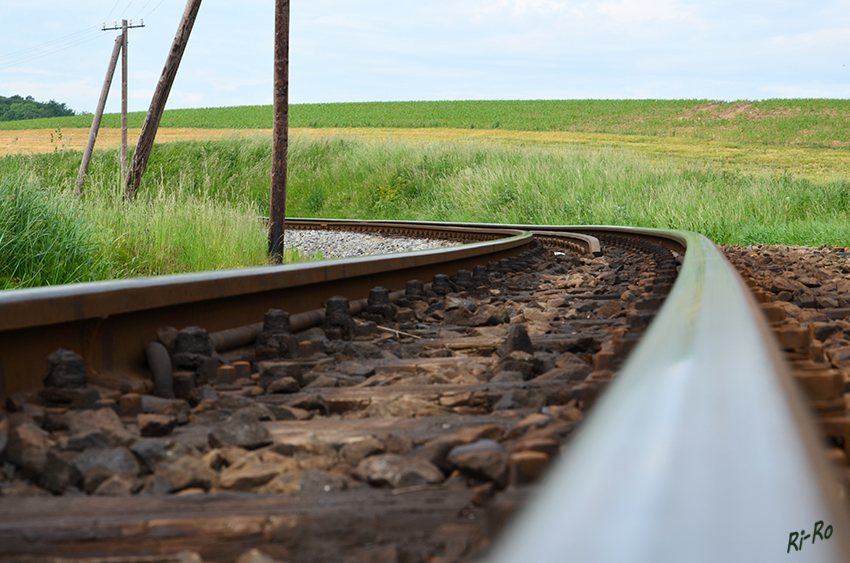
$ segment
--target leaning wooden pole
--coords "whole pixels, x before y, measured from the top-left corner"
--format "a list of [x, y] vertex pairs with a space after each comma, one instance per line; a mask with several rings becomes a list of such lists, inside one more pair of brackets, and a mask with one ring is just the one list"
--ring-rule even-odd
[[281, 263], [283, 255], [285, 224], [285, 212], [287, 177], [288, 130], [288, 71], [289, 39], [289, 19], [290, 7], [289, 0], [276, 0], [275, 27], [274, 90], [272, 172], [270, 198], [269, 231], [269, 254], [275, 263]]
[[167, 100], [201, 4], [201, 0], [188, 0], [182, 19], [153, 97], [151, 105], [144, 121], [140, 137], [127, 174], [124, 193], [126, 199], [132, 201], [135, 197], [145, 170]]
[[96, 139], [101, 122], [105, 106], [117, 63], [118, 57], [122, 49], [122, 37], [118, 36], [115, 41], [115, 44], [108, 68], [95, 114], [93, 120], [83, 158], [79, 172], [75, 190], [75, 195], [80, 196], [83, 188]]

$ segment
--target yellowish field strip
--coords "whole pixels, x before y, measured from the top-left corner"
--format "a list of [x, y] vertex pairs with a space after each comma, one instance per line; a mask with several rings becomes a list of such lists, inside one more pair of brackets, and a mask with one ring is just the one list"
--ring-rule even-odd
[[793, 174], [818, 182], [850, 178], [850, 151], [846, 148], [824, 149], [755, 144], [735, 144], [671, 137], [666, 137], [570, 132], [507, 131], [503, 130], [372, 128], [346, 129], [295, 129], [292, 134], [304, 134], [317, 136], [344, 135], [378, 139], [406, 139], [428, 141], [486, 141], [512, 144], [566, 146], [628, 150], [655, 159], [692, 163], [711, 162], [728, 169], [745, 172], [762, 171]]
[[[331, 136], [349, 136], [379, 140], [399, 139], [427, 141], [482, 141], [524, 145], [543, 145], [628, 150], [655, 159], [693, 163], [710, 162], [731, 170], [749, 171], [760, 170], [781, 173], [785, 172], [817, 181], [825, 181], [850, 178], [850, 148], [825, 149], [753, 144], [735, 144], [668, 137], [568, 132], [546, 132], [462, 129], [364, 128], [322, 128], [318, 129], [291, 129], [292, 136], [324, 137]], [[88, 129], [61, 129], [61, 138], [56, 130], [38, 130], [0, 131], [0, 155], [52, 152], [56, 150], [83, 150], [88, 136]], [[161, 128], [156, 139], [159, 143], [192, 140], [208, 140], [258, 138], [270, 138], [271, 129], [217, 129]], [[96, 149], [116, 149], [120, 143], [120, 129], [100, 129]], [[134, 145], [140, 134], [140, 129], [130, 129], [129, 134], [130, 144]]]
[[[0, 130], [0, 156], [11, 154], [48, 153], [58, 150], [84, 150], [89, 134], [89, 129], [73, 128], [69, 129], [61, 129], [61, 139], [57, 130], [43, 129], [10, 131]], [[160, 128], [156, 138], [158, 143], [192, 140], [211, 140], [270, 137], [272, 130], [197, 129], [187, 128]], [[120, 146], [121, 138], [121, 130], [114, 128], [101, 128], [98, 135], [95, 149], [114, 149]], [[142, 129], [132, 129], [128, 129], [128, 141], [131, 146], [135, 146]]]

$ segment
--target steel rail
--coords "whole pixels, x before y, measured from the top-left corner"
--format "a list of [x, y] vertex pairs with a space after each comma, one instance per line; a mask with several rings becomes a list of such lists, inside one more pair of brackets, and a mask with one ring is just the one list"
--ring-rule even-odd
[[45, 369], [47, 355], [61, 347], [82, 353], [93, 383], [113, 388], [143, 390], [147, 372], [144, 356], [145, 345], [155, 338], [158, 327], [200, 325], [213, 332], [256, 323], [269, 308], [279, 308], [295, 314], [319, 308], [329, 296], [340, 295], [353, 300], [364, 297], [376, 285], [399, 289], [410, 279], [428, 280], [438, 273], [450, 272], [517, 255], [528, 249], [533, 237], [529, 232], [508, 228], [457, 226], [390, 225], [360, 221], [350, 226], [365, 231], [372, 225], [374, 229], [420, 236], [429, 233], [452, 239], [482, 241], [452, 247], [393, 254], [231, 270], [15, 290], [0, 292], [0, 398], [16, 391], [34, 391], [41, 387], [40, 375]]
[[[580, 244], [591, 245], [589, 237], [615, 233], [664, 245], [684, 258], [678, 280], [653, 324], [571, 445], [569, 453], [550, 474], [540, 496], [494, 550], [493, 561], [757, 561], [788, 560], [789, 534], [803, 530], [812, 535], [818, 522], [833, 529], [830, 537], [789, 556], [808, 561], [850, 561], [850, 532], [842, 490], [831, 475], [813, 425], [757, 306], [738, 276], [707, 238], [692, 233], [625, 228], [509, 225], [504, 227], [550, 236], [572, 232], [586, 235]], [[150, 331], [163, 324], [180, 325], [185, 318], [214, 330], [242, 324], [236, 317], [254, 319], [272, 305], [298, 312], [315, 307], [298, 290], [297, 303], [278, 305], [297, 289], [322, 284], [325, 297], [329, 289], [356, 298], [368, 291], [366, 264], [384, 274], [402, 266], [401, 281], [427, 268], [449, 268], [439, 256], [452, 254], [451, 266], [460, 267], [492, 256], [483, 248], [491, 243], [478, 244], [371, 259], [346, 259], [316, 264], [264, 268], [11, 292], [0, 295], [0, 357], [5, 359], [16, 344], [7, 345], [9, 335], [22, 334], [17, 344], [57, 329], [42, 324], [49, 315], [71, 317], [52, 326], [81, 322], [72, 343], [114, 354], [115, 319], [127, 315]], [[524, 231], [502, 241], [504, 255], [516, 254], [528, 247], [532, 234]], [[235, 303], [228, 323], [206, 321], [203, 312], [230, 300]], [[262, 298], [246, 292], [241, 274], [257, 277], [252, 287]], [[131, 295], [134, 305], [121, 304], [118, 295]], [[435, 223], [403, 223], [424, 230]], [[402, 228], [402, 222], [384, 222], [387, 229]], [[343, 228], [339, 221], [321, 220], [325, 224]], [[38, 304], [27, 317], [29, 299]], [[456, 229], [473, 228], [467, 224], [449, 224]]]
[[643, 229], [613, 226], [561, 225], [502, 224], [454, 222], [407, 221], [383, 220], [379, 222], [350, 220], [297, 218], [288, 220], [287, 224], [297, 229], [356, 229], [358, 225], [378, 224], [387, 229], [415, 228], [432, 229], [442, 227], [449, 227], [459, 229], [496, 229], [503, 228], [524, 230], [536, 235], [546, 236], [548, 234], [568, 238], [585, 252], [598, 253], [600, 249], [599, 244], [586, 237], [603, 234], [620, 234], [631, 238], [662, 245], [678, 256], [685, 254], [686, 240], [682, 231], [667, 231], [655, 229]]
[[[603, 562], [850, 561], [850, 534], [844, 490], [835, 480], [812, 421], [760, 311], [743, 282], [710, 240], [695, 233], [622, 229], [617, 231], [679, 240], [687, 249], [677, 281], [655, 320], [583, 426], [564, 459], [550, 472], [533, 502], [494, 550], [491, 562], [550, 561]], [[789, 544], [798, 532], [808, 539]]]

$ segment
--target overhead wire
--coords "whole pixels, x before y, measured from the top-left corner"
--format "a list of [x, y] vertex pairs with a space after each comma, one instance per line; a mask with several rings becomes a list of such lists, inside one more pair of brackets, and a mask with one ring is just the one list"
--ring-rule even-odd
[[[58, 43], [65, 44], [68, 46], [76, 45], [77, 43], [70, 44], [77, 40], [79, 35], [86, 34], [96, 30], [100, 31], [100, 28], [92, 26], [52, 40], [15, 51], [0, 55], [0, 63], [4, 60], [21, 56], [26, 57], [29, 61], [29, 55], [23, 55], [26, 53], [39, 50]], [[133, 16], [133, 20], [137, 18], [153, 0], [147, 0], [140, 10]], [[104, 21], [108, 21], [114, 12], [121, 0], [117, 0]], [[122, 17], [133, 4], [135, 0], [131, 0], [122, 12]], [[149, 12], [147, 17], [157, 9], [165, 0], [162, 0]], [[56, 51], [52, 49], [51, 53]]]
[[54, 54], [85, 43], [90, 42], [105, 36], [98, 34], [93, 36], [70, 43], [55, 47], [49, 50], [27, 56], [4, 63], [0, 63], [0, 69], [8, 68]]
[[138, 17], [152, 1], [153, 0], [147, 0], [140, 10], [134, 15], [132, 19], [138, 19]]
[[160, 2], [144, 17], [147, 18], [153, 13], [161, 6], [164, 1], [165, 0], [160, 0]]
[[78, 40], [80, 35], [90, 33], [90, 32], [99, 28], [92, 26], [76, 32], [42, 43], [29, 47], [8, 53], [0, 56], [0, 61], [19, 56], [29, 56], [23, 54], [28, 52], [38, 50], [57, 43], [69, 43]]
[[[52, 40], [5, 54], [0, 56], [0, 69], [4, 69], [52, 55], [70, 48], [90, 42], [102, 37], [101, 33], [91, 33], [95, 31], [101, 32], [100, 27], [92, 26]], [[135, 19], [150, 5], [153, 0], [147, 0], [133, 17]], [[146, 19], [152, 14], [163, 4], [164, 0], [160, 0], [145, 16]], [[117, 0], [104, 21], [108, 21], [122, 0]], [[130, 8], [136, 0], [130, 0], [121, 13], [122, 17]]]
[[121, 13], [121, 18], [123, 19], [127, 12], [130, 8], [134, 2], [136, 0], [130, 0], [130, 1]]
[[115, 9], [120, 1], [121, 0], [116, 0], [116, 1], [112, 8], [107, 16], [104, 21], [108, 21]]

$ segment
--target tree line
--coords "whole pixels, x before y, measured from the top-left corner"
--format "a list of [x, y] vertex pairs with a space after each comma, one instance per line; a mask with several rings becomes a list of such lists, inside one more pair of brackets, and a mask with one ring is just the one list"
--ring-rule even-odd
[[59, 103], [53, 100], [45, 103], [35, 101], [30, 95], [25, 98], [18, 95], [14, 95], [10, 97], [0, 96], [0, 122], [52, 117], [73, 116], [75, 114], [74, 110], [67, 108], [66, 103]]

